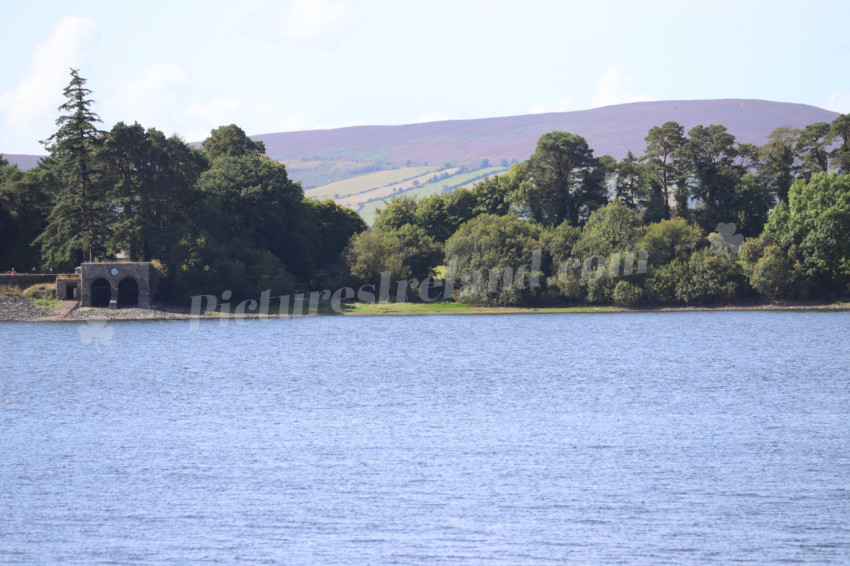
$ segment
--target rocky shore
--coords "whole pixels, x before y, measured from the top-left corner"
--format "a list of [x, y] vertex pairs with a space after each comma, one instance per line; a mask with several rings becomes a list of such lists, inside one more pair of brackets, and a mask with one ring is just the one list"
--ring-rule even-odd
[[115, 310], [99, 308], [75, 308], [65, 314], [61, 308], [55, 311], [47, 310], [36, 307], [30, 299], [19, 296], [0, 296], [0, 321], [74, 321], [97, 320], [151, 320], [188, 319], [190, 314], [159, 308], [124, 308]]
[[69, 321], [100, 320], [156, 320], [189, 319], [189, 314], [175, 312], [153, 308], [149, 309], [145, 308], [123, 308], [114, 310], [112, 309], [83, 307], [74, 310], [60, 319]]
[[[430, 309], [434, 304], [415, 304], [418, 308], [408, 309], [403, 312], [358, 312], [346, 313], [351, 316], [374, 316], [398, 314], [424, 315], [429, 314], [502, 314], [567, 311], [572, 312], [600, 312], [605, 313], [630, 312], [733, 311], [850, 311], [850, 302], [837, 302], [832, 304], [795, 302], [785, 303], [756, 303], [710, 307], [693, 306], [687, 307], [628, 308], [606, 307], [574, 307], [566, 309], [544, 308], [478, 307], [465, 305], [444, 313]], [[193, 317], [184, 309], [162, 306], [155, 306], [151, 308], [122, 308], [117, 310], [85, 307], [74, 308], [68, 312], [61, 308], [54, 311], [43, 310], [35, 306], [30, 299], [18, 296], [0, 296], [0, 322], [11, 321], [37, 321], [41, 322], [103, 320], [115, 321], [148, 320], [187, 320]], [[212, 319], [221, 319], [221, 314], [204, 314], [197, 318]], [[258, 318], [257, 314], [249, 314], [239, 318]], [[237, 318], [232, 314], [226, 318]]]
[[35, 320], [45, 316], [45, 311], [36, 307], [29, 299], [17, 296], [0, 296], [0, 321], [20, 321]]

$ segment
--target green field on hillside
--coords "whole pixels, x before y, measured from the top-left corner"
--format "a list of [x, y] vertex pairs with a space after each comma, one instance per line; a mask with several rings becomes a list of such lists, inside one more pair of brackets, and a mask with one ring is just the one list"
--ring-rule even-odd
[[455, 188], [477, 182], [477, 179], [500, 173], [507, 170], [505, 167], [499, 166], [489, 167], [455, 175], [435, 182], [426, 184], [405, 193], [406, 194], [413, 194], [420, 199], [433, 194], [437, 194], [442, 192], [445, 186]]
[[327, 197], [338, 198], [403, 181], [412, 177], [416, 177], [440, 169], [439, 165], [429, 166], [406, 167], [402, 168], [380, 171], [339, 181], [305, 191], [305, 195], [316, 198]]
[[[431, 183], [425, 184], [401, 193], [402, 194], [415, 196], [418, 200], [435, 194], [441, 194], [446, 186], [453, 187], [465, 185], [476, 182], [476, 179], [504, 172], [507, 168], [500, 166], [481, 169], [456, 175]], [[358, 211], [367, 223], [371, 225], [374, 220], [377, 210], [385, 207], [391, 198], [387, 198], [365, 203]]]
[[389, 198], [399, 193], [405, 192], [420, 186], [424, 186], [431, 179], [442, 174], [446, 174], [447, 178], [457, 172], [459, 168], [455, 167], [456, 168], [444, 169], [437, 171], [429, 171], [417, 177], [410, 178], [400, 182], [353, 194], [346, 197], [341, 196], [337, 201], [338, 203], [355, 208], [357, 208], [367, 201]]
[[465, 188], [466, 189], [471, 189], [477, 184], [503, 173], [507, 172], [507, 169], [500, 168], [500, 170], [481, 178], [477, 178], [471, 181], [459, 186], [455, 187], [455, 189]]

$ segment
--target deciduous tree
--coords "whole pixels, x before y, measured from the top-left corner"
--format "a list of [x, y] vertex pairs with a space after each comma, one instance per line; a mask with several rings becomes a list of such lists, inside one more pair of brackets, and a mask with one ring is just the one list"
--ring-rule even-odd
[[390, 232], [398, 229], [407, 224], [416, 224], [416, 212], [418, 205], [416, 198], [410, 195], [401, 195], [397, 196], [393, 196], [384, 208], [377, 210], [375, 221], [373, 223], [374, 228], [386, 232]]
[[258, 155], [265, 154], [265, 144], [261, 141], [253, 141], [238, 125], [231, 124], [226, 126], [222, 126], [216, 129], [212, 130], [210, 135], [202, 144], [204, 155], [211, 161], [221, 156], [239, 157], [246, 155]]
[[850, 259], [850, 175], [815, 173], [810, 180], [799, 180], [791, 187], [788, 203], [779, 204], [771, 216], [766, 228], [786, 251], [794, 248], [806, 274], [816, 280], [828, 291], [843, 292], [848, 279], [848, 263]]
[[39, 249], [31, 244], [45, 226], [45, 216], [50, 209], [51, 199], [45, 191], [44, 168], [38, 168], [25, 172], [20, 171], [16, 165], [10, 165], [0, 157], [0, 272], [10, 270], [15, 267], [20, 270], [27, 270], [40, 264]]
[[[466, 223], [446, 242], [446, 265], [454, 264], [461, 279], [459, 283], [459, 297], [461, 301], [504, 304], [517, 304], [533, 301], [540, 289], [530, 288], [530, 270], [520, 271], [521, 266], [531, 264], [535, 250], [539, 249], [542, 227], [538, 224], [519, 219], [513, 216], [480, 215]], [[490, 289], [491, 276], [496, 283], [495, 289]], [[511, 278], [509, 286], [505, 275], [508, 271]], [[518, 273], [520, 278], [527, 278], [522, 281], [515, 280]]]
[[616, 200], [593, 212], [583, 229], [581, 235], [574, 248], [573, 253], [578, 256], [585, 258], [599, 255], [607, 257], [615, 251], [631, 250], [638, 235], [639, 222], [634, 211], [625, 206], [622, 202]]

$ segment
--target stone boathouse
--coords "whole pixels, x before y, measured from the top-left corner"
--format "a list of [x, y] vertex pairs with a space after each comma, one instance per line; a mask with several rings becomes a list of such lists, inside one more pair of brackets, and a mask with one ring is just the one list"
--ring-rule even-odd
[[112, 263], [83, 263], [80, 268], [80, 289], [81, 307], [105, 307], [109, 308], [130, 307], [138, 307], [149, 308], [151, 296], [151, 264], [147, 262], [116, 262]]

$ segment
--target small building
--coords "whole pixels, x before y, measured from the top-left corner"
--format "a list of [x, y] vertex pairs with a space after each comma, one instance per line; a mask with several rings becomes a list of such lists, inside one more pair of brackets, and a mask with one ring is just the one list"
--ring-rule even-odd
[[88, 307], [118, 308], [123, 307], [138, 307], [149, 308], [151, 296], [151, 264], [147, 262], [115, 262], [113, 263], [82, 263], [80, 270], [80, 288], [81, 306]]
[[56, 296], [61, 300], [80, 300], [80, 276], [74, 276], [60, 275], [56, 277]]

